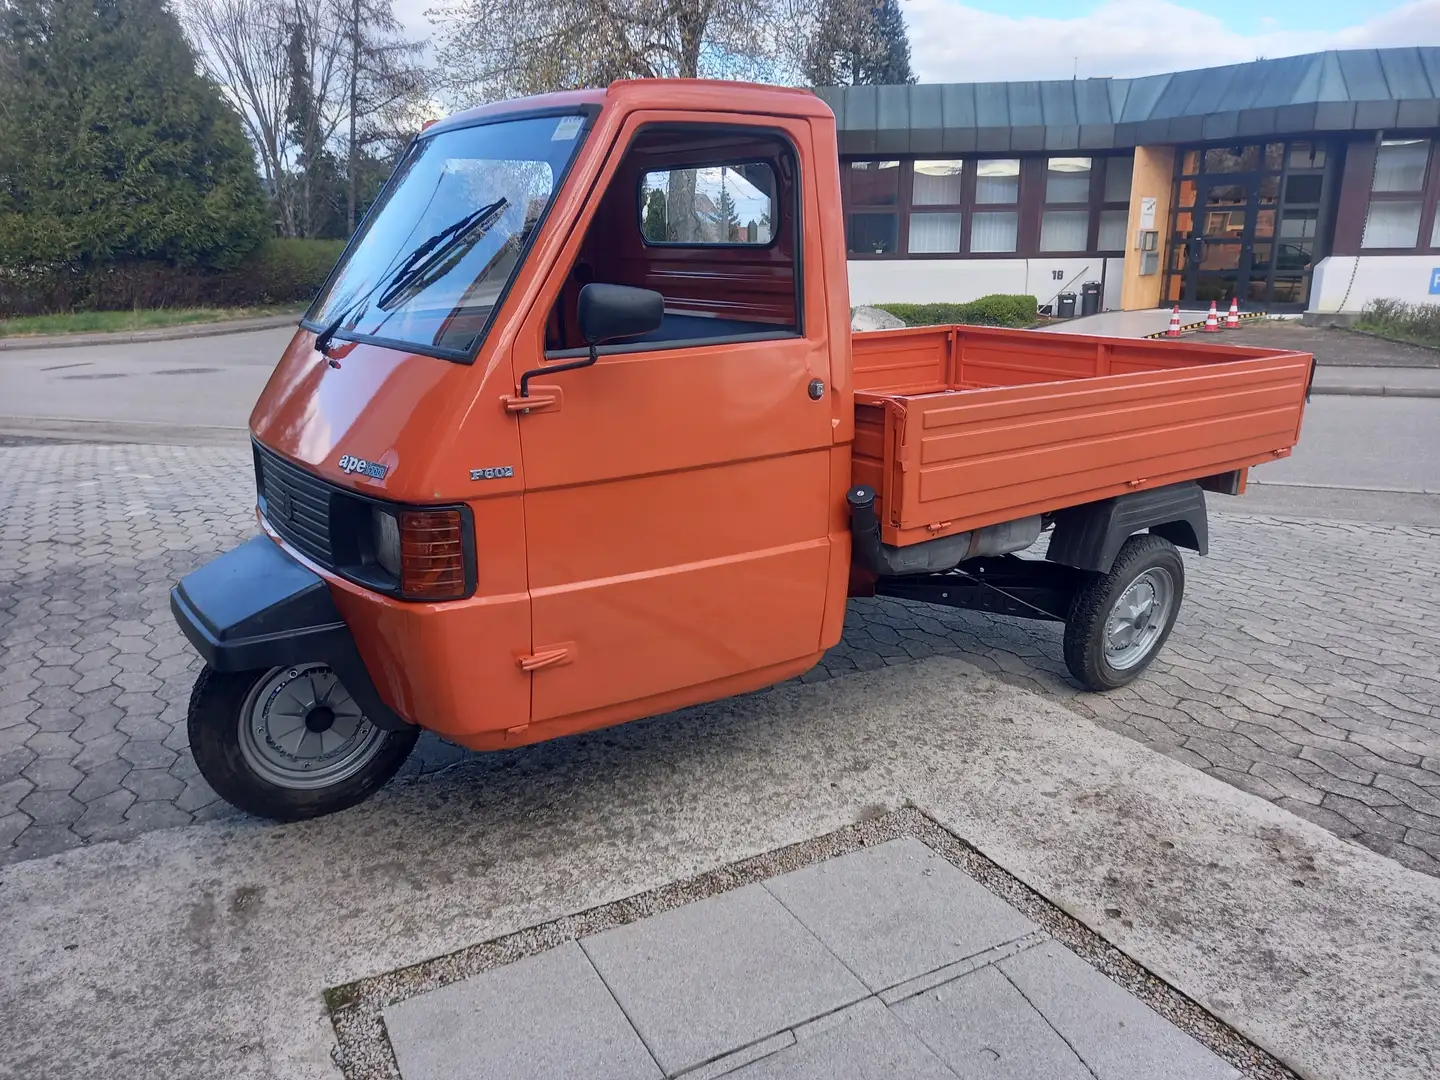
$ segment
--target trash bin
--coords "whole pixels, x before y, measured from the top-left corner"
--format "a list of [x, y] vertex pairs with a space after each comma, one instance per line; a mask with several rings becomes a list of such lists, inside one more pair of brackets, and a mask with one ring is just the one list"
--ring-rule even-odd
[[1058, 295], [1058, 302], [1057, 313], [1059, 318], [1066, 319], [1073, 318], [1076, 313], [1076, 294], [1072, 292], [1065, 292]]
[[1087, 316], [1100, 313], [1102, 283], [1096, 281], [1083, 282], [1081, 293], [1081, 314]]

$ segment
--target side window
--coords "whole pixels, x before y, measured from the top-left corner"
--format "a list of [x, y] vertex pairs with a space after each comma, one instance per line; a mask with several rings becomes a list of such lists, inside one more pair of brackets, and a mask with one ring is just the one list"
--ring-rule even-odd
[[763, 162], [745, 164], [673, 169], [645, 173], [641, 187], [641, 230], [647, 244], [745, 244], [768, 245], [771, 241], [775, 207], [775, 176], [770, 166]]
[[549, 315], [545, 338], [546, 356], [557, 357], [582, 348], [575, 314], [580, 290], [590, 282], [626, 285], [661, 292], [665, 302], [665, 319], [657, 331], [601, 347], [601, 353], [690, 347], [717, 342], [793, 337], [801, 334], [801, 252], [798, 156], [787, 137], [771, 130], [722, 125], [673, 124], [644, 127], [632, 139], [600, 199], [581, 246]]

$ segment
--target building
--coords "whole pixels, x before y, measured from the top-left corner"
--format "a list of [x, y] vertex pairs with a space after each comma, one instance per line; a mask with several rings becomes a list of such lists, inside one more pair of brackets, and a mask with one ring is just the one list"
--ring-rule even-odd
[[837, 118], [853, 302], [959, 302], [993, 292], [1034, 293], [1044, 305], [1092, 280], [1101, 282], [1105, 308], [1126, 310], [1239, 298], [1243, 308], [1276, 312], [1352, 312], [1376, 297], [1440, 303], [1440, 160], [1440, 47], [1329, 52], [1131, 79], [822, 88]]

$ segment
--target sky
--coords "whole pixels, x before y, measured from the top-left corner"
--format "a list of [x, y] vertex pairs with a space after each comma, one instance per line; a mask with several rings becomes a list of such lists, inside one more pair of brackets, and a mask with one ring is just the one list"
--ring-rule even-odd
[[[1206, 4], [1165, 0], [901, 0], [912, 48], [912, 65], [921, 82], [957, 82], [1138, 76], [1330, 49], [1440, 44], [1440, 0], [1212, 0]], [[423, 13], [441, 0], [395, 0], [395, 10], [416, 37], [429, 37], [434, 31]]]

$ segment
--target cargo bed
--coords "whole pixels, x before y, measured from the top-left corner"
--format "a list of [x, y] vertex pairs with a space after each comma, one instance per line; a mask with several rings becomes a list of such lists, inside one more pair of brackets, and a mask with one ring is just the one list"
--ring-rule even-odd
[[1141, 340], [948, 325], [853, 334], [855, 401], [854, 482], [875, 488], [884, 543], [901, 546], [1140, 490], [1244, 469], [1288, 455], [1298, 439], [1313, 360], [1309, 354], [1182, 340]]

